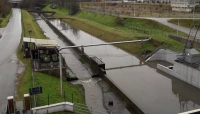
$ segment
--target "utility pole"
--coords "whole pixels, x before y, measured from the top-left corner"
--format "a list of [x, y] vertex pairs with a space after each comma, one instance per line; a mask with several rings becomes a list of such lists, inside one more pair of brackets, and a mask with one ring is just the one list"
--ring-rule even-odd
[[29, 32], [30, 40], [29, 46], [29, 50], [26, 51], [30, 51], [29, 52], [28, 56], [31, 56], [31, 36], [32, 30], [27, 31]]
[[60, 66], [59, 64], [60, 68], [60, 85], [61, 97], [63, 96], [63, 91], [61, 90], [63, 90], [62, 77], [62, 62], [61, 58], [62, 60], [61, 53], [59, 51], [59, 62]]
[[196, 3], [196, 0], [194, 0], [194, 4], [193, 13], [193, 24], [194, 22], [194, 15]]
[[178, 22], [177, 33], [177, 37], [178, 35], [179, 29], [178, 31], [179, 27], [179, 23], [180, 13], [180, 6], [179, 9]]
[[106, 14], [106, 0], [104, 0], [104, 7], [105, 5], [104, 10], [104, 14]]
[[134, 1], [134, 18], [135, 16], [135, 0]]

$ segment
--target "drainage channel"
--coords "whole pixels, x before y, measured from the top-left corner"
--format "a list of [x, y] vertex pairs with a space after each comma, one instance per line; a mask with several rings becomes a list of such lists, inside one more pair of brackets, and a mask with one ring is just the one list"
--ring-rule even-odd
[[[105, 63], [106, 69], [113, 68], [117, 68], [115, 69], [106, 70], [108, 79], [113, 82], [114, 85], [145, 113], [150, 114], [173, 114], [185, 111], [199, 108], [200, 101], [198, 97], [196, 97], [197, 93], [200, 94], [200, 90], [196, 89], [193, 87], [173, 77], [161, 72], [154, 67], [150, 65], [145, 63], [134, 56], [129, 54], [124, 51], [113, 46], [100, 46], [98, 47], [90, 47], [84, 48], [85, 53], [86, 53], [90, 56], [94, 55], [101, 59]], [[105, 42], [101, 40], [71, 26], [59, 20], [50, 20], [51, 24], [55, 26], [58, 30], [70, 40], [77, 45], [104, 43]], [[129, 67], [120, 69], [119, 66], [133, 66]], [[184, 91], [188, 91], [188, 87], [191, 90], [196, 90], [188, 93]]]
[[[80, 59], [81, 59], [80, 55], [78, 55], [75, 51], [71, 49], [66, 49], [68, 50], [62, 50], [62, 52], [61, 52], [67, 64], [71, 70], [79, 80], [77, 81], [73, 81], [70, 83], [77, 84], [81, 84], [84, 86], [85, 90], [85, 97], [86, 103], [89, 109], [92, 107], [100, 110], [104, 110], [109, 109], [109, 111], [116, 114], [120, 114], [122, 113], [126, 114], [130, 114], [127, 110], [125, 106], [124, 101], [120, 98], [113, 92], [109, 92], [106, 90], [111, 90], [108, 84], [106, 84], [102, 79], [97, 77], [95, 78], [91, 78], [92, 72], [89, 68], [87, 64], [88, 63], [85, 63], [83, 64]], [[41, 28], [44, 32], [45, 35], [50, 39], [56, 40], [59, 44], [62, 48], [63, 47], [69, 46], [61, 36], [57, 35], [46, 23], [44, 20], [39, 19], [37, 22]], [[111, 99], [115, 104], [114, 106], [110, 107], [109, 108], [108, 103]], [[35, 18], [42, 18], [36, 14], [34, 14]], [[104, 108], [107, 107], [106, 109]]]

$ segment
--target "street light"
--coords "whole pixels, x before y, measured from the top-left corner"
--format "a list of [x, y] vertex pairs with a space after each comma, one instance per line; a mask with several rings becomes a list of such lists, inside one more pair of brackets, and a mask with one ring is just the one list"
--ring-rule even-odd
[[[32, 54], [31, 53], [31, 36], [32, 30], [27, 31], [29, 32], [30, 39], [29, 48], [29, 54]], [[31, 55], [29, 55], [29, 56], [30, 56]]]
[[135, 16], [135, 0], [133, 1], [134, 3], [134, 18]]
[[106, 14], [106, 0], [104, 0], [104, 6], [105, 4], [104, 10], [104, 14]]
[[178, 37], [178, 33], [179, 29], [178, 31], [179, 27], [179, 23], [180, 13], [180, 6], [179, 9], [178, 21], [177, 34]]
[[59, 64], [60, 68], [60, 85], [61, 93], [61, 97], [63, 96], [63, 92], [62, 89], [63, 91], [62, 87], [63, 89], [62, 85], [63, 87], [62, 80], [62, 63], [61, 59], [62, 59], [60, 51], [59, 52], [59, 62], [60, 66]]
[[194, 4], [193, 15], [193, 24], [194, 22], [194, 15], [196, 3], [196, 0], [194, 0]]

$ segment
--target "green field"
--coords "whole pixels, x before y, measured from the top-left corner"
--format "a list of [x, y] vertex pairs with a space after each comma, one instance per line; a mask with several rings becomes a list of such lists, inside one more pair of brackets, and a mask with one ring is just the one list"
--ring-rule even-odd
[[12, 11], [10, 11], [10, 13], [4, 18], [0, 18], [0, 23], [1, 21], [0, 26], [0, 28], [6, 27], [7, 23], [8, 23], [10, 18], [12, 14]]
[[[63, 96], [62, 98], [60, 95], [60, 80], [54, 76], [48, 75], [43, 73], [35, 72], [35, 81], [36, 87], [41, 86], [43, 87], [43, 93], [38, 95], [37, 96], [37, 106], [46, 105], [48, 104], [48, 94], [50, 99], [49, 102], [50, 104], [55, 103], [62, 102], [65, 100]], [[31, 64], [30, 59], [27, 59], [23, 57], [23, 54], [21, 50], [20, 49], [21, 45], [20, 43], [17, 53], [18, 57], [25, 65], [25, 70], [19, 81], [19, 83], [17, 86], [18, 99], [22, 99], [24, 94], [29, 93], [29, 88], [33, 87], [32, 86]], [[27, 11], [23, 10], [22, 11], [22, 15], [23, 31], [23, 35], [21, 36], [29, 37], [28, 30], [32, 29], [31, 37], [45, 39], [43, 38], [47, 38], [43, 35], [43, 32], [38, 25], [34, 20], [33, 16], [28, 13]], [[63, 82], [63, 90], [66, 94], [66, 101], [73, 102], [71, 101], [83, 104], [85, 104], [84, 95], [84, 89], [82, 85], [73, 85], [67, 82]], [[60, 112], [59, 114], [65, 113], [66, 114], [71, 114], [73, 113], [65, 112]], [[72, 93], [73, 95], [73, 100], [72, 97]]]
[[[180, 27], [181, 26], [190, 28], [192, 24], [200, 24], [200, 20], [198, 19], [193, 19], [195, 20], [191, 19], [180, 19], [179, 22]], [[178, 19], [170, 19], [172, 20], [168, 20], [168, 22], [178, 25]]]
[[[170, 39], [165, 36], [166, 33], [176, 33], [176, 30], [170, 28], [157, 22], [152, 20], [142, 19], [130, 19], [120, 18], [123, 23], [124, 27], [117, 24], [117, 17], [106, 15], [88, 12], [86, 11], [81, 11], [74, 16], [70, 16], [68, 15], [68, 11], [63, 9], [51, 9], [48, 4], [48, 6], [43, 9], [44, 10], [56, 11], [56, 14], [52, 15], [55, 17], [62, 17], [73, 18], [71, 19], [65, 19], [64, 21], [75, 27], [80, 29], [107, 42], [115, 41], [132, 40], [151, 37], [153, 41], [149, 43], [145, 43], [142, 48], [140, 48], [140, 44], [132, 44], [116, 45], [119, 47], [131, 53], [135, 54], [139, 54], [145, 51], [146, 50], [154, 50], [154, 49], [162, 44], [167, 47], [169, 47], [174, 50], [179, 50], [183, 49], [183, 44], [177, 41]], [[186, 35], [182, 33], [181, 33], [181, 35]]]

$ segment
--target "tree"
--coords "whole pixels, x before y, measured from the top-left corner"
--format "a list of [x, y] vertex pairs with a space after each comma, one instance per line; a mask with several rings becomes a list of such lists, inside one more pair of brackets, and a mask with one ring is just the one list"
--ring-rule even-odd
[[6, 16], [11, 10], [11, 4], [7, 1], [9, 0], [0, 0], [0, 16], [2, 17], [6, 17]]

